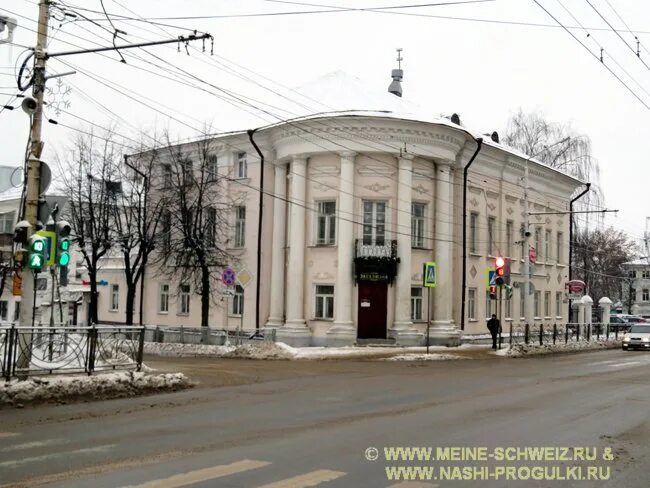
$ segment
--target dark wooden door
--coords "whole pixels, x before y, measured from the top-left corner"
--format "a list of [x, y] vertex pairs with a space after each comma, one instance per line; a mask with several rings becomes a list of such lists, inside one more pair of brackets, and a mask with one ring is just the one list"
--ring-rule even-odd
[[387, 283], [383, 282], [379, 282], [359, 281], [358, 322], [358, 338], [363, 339], [385, 339], [387, 335], [386, 323], [387, 319]]

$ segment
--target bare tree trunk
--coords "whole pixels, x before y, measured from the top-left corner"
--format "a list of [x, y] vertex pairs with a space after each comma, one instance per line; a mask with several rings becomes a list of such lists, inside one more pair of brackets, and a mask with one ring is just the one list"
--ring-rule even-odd
[[133, 317], [134, 315], [135, 290], [136, 288], [132, 283], [130, 287], [127, 282], [126, 305], [126, 325], [133, 325], [134, 323]]

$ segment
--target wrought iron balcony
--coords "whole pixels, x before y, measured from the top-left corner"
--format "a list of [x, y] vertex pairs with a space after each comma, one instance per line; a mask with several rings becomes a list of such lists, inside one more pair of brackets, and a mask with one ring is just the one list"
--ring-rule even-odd
[[356, 241], [355, 258], [384, 259], [397, 259], [397, 240], [384, 241], [384, 244], [364, 244], [362, 239], [357, 239]]

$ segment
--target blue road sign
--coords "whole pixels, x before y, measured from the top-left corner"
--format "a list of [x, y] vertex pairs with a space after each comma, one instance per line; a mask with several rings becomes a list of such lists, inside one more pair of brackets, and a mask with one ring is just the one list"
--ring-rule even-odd
[[224, 271], [222, 275], [222, 282], [227, 286], [231, 286], [235, 284], [236, 280], [236, 274], [232, 268], [228, 267]]
[[436, 287], [436, 262], [425, 262], [423, 266], [423, 286], [430, 288]]

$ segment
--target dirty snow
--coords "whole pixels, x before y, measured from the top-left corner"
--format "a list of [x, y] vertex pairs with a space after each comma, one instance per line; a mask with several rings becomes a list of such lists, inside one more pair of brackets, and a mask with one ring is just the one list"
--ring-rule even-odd
[[448, 360], [465, 359], [469, 359], [465, 356], [461, 356], [452, 354], [428, 354], [403, 354], [387, 358], [383, 358], [380, 360], [393, 361], [427, 361]]
[[546, 344], [542, 345], [536, 344], [514, 344], [510, 347], [506, 347], [493, 353], [498, 356], [511, 357], [521, 357], [533, 355], [539, 355], [568, 352], [574, 352], [588, 350], [620, 348], [620, 341], [610, 340], [603, 340], [601, 341], [592, 341], [588, 342], [584, 341], [552, 344]]
[[192, 386], [187, 377], [181, 373], [150, 374], [142, 372], [114, 372], [89, 376], [85, 375], [38, 377], [22, 380], [15, 379], [5, 383], [0, 383], [0, 406], [7, 405], [22, 406], [23, 403], [31, 403], [49, 401], [66, 401], [81, 398], [103, 399], [108, 398], [128, 397], [141, 394], [165, 391], [174, 391]]
[[[426, 347], [422, 346], [418, 347], [357, 347], [353, 346], [345, 347], [293, 347], [283, 343], [262, 342], [236, 346], [218, 346], [194, 344], [162, 343], [144, 343], [144, 353], [161, 356], [188, 357], [208, 356], [212, 357], [254, 359], [317, 360], [334, 359], [371, 358], [378, 358], [402, 355], [422, 354], [426, 353]], [[463, 345], [458, 348], [450, 348], [443, 346], [431, 346], [430, 351], [446, 351], [462, 349], [487, 349], [485, 345]]]

